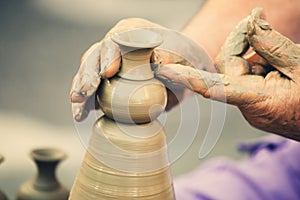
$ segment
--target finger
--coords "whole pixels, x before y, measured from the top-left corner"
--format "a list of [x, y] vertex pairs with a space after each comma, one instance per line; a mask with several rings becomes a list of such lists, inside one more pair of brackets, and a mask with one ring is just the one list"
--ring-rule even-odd
[[98, 101], [96, 99], [96, 94], [94, 94], [91, 96], [85, 101], [81, 103], [72, 103], [72, 108], [73, 118], [77, 121], [79, 122], [85, 119], [88, 115], [90, 111], [91, 110], [95, 110], [100, 108], [99, 105]]
[[259, 55], [254, 51], [251, 51], [251, 52], [245, 55], [244, 57], [247, 61], [249, 65], [250, 69], [250, 74], [265, 76], [272, 70], [274, 69], [264, 58]]
[[262, 76], [249, 75], [241, 76], [232, 76], [223, 74], [213, 73], [195, 69], [190, 67], [177, 64], [169, 64], [167, 65], [163, 65], [158, 68], [156, 72], [158, 77], [162, 77], [171, 81], [185, 85], [186, 87], [195, 92], [200, 94], [206, 98], [210, 98], [219, 101], [239, 106], [241, 105], [250, 104], [265, 100], [268, 96], [262, 87], [264, 79]]
[[76, 103], [81, 103], [85, 101], [95, 92], [97, 88], [100, 83], [100, 78], [99, 74], [100, 68], [99, 61], [100, 57], [101, 43], [97, 43], [93, 45], [84, 53], [84, 54], [81, 60], [81, 63], [78, 71], [73, 80], [71, 89], [70, 94], [71, 102]]
[[179, 64], [191, 66], [193, 65], [190, 63], [180, 55], [173, 52], [163, 49], [155, 48], [151, 56], [151, 62], [157, 64]]
[[246, 60], [241, 57], [244, 53], [248, 50], [249, 46], [247, 38], [247, 23], [249, 19], [249, 15], [248, 17], [242, 20], [229, 35], [226, 40], [223, 46], [222, 47], [220, 52], [216, 58], [215, 62], [218, 72], [220, 73], [237, 76], [249, 73], [249, 66]]
[[74, 119], [79, 122], [83, 120], [88, 116], [89, 110], [85, 109], [85, 106], [86, 102], [81, 102], [83, 103], [72, 103], [72, 107], [73, 119]]
[[113, 42], [113, 41], [109, 38], [104, 41], [103, 42], [101, 50], [101, 69], [100, 76], [104, 78], [109, 78], [113, 76], [118, 72], [120, 65], [121, 58], [120, 55], [120, 49], [118, 45]]
[[261, 65], [268, 65], [268, 63], [264, 58], [259, 55], [254, 51], [249, 52], [251, 53], [247, 53], [244, 57], [250, 65], [258, 64]]
[[250, 44], [257, 53], [265, 59], [270, 64], [279, 71], [289, 78], [295, 81], [299, 81], [300, 69], [299, 70], [300, 62], [300, 47], [287, 38], [271, 28], [269, 24], [264, 19], [260, 17], [262, 10], [259, 10], [259, 12], [253, 12], [247, 26], [248, 36]]

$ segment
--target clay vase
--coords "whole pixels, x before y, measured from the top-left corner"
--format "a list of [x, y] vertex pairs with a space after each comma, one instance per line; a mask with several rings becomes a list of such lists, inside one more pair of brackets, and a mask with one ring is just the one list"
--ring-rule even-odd
[[151, 68], [150, 62], [150, 58], [154, 48], [161, 44], [162, 40], [159, 35], [147, 30], [139, 29], [119, 34], [113, 35], [112, 40], [120, 46], [122, 58], [122, 65], [116, 77], [104, 80], [99, 89], [98, 96], [99, 105], [106, 116], [119, 122], [130, 123], [146, 123], [155, 119], [163, 112], [167, 102], [165, 86], [161, 82], [154, 78], [154, 74]]
[[[70, 194], [70, 200], [106, 200], [110, 199], [127, 200], [135, 199], [146, 200], [175, 200], [172, 182], [172, 178], [167, 156], [165, 133], [161, 125], [158, 121], [154, 121], [150, 124], [137, 125], [129, 124], [118, 124], [114, 121], [106, 117], [103, 117], [96, 122], [90, 142], [89, 146], [80, 169]], [[127, 130], [133, 130], [135, 134], [127, 133]], [[154, 130], [154, 134], [150, 132]]]
[[148, 30], [143, 30], [139, 29], [120, 34], [114, 35], [111, 39], [120, 46], [122, 57], [121, 67], [119, 73], [114, 77], [110, 79], [104, 80], [101, 84], [97, 98], [101, 108], [105, 115], [96, 121], [86, 154], [71, 191], [70, 196], [70, 200], [90, 200], [94, 199], [105, 200], [111, 199], [128, 200], [134, 199], [149, 200], [171, 200], [175, 199], [172, 181], [172, 177], [167, 154], [167, 146], [164, 128], [156, 118], [158, 117], [165, 108], [167, 100], [166, 90], [163, 84], [154, 78], [150, 63], [150, 57], [154, 48], [158, 46], [162, 41], [157, 34]]
[[66, 158], [66, 154], [60, 150], [51, 148], [41, 148], [32, 150], [30, 154], [36, 165], [38, 170], [38, 173], [36, 177], [23, 184], [20, 188], [17, 195], [17, 200], [64, 200], [68, 199], [69, 192], [57, 179], [55, 173], [56, 168], [59, 163]]
[[[0, 191], [0, 200], [7, 200], [8, 199], [4, 193]], [[0, 164], [3, 162], [4, 158], [1, 154], [0, 157]]]

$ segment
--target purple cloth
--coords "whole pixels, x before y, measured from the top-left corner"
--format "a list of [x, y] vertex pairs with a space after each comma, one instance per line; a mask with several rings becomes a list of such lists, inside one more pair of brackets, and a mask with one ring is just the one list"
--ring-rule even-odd
[[177, 178], [174, 182], [176, 200], [206, 200], [210, 199], [217, 200], [295, 200], [300, 199], [300, 143], [295, 141], [290, 140], [275, 136], [273, 136], [258, 142], [244, 143], [239, 146], [240, 151], [249, 152], [250, 156], [246, 159], [238, 161], [234, 161], [227, 158], [220, 158], [211, 160], [190, 173]]

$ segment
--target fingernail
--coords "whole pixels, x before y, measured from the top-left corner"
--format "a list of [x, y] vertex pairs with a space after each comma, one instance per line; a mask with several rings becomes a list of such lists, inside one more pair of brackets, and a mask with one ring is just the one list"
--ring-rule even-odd
[[73, 118], [77, 121], [80, 121], [81, 120], [82, 112], [81, 108], [76, 108], [73, 114]]
[[77, 115], [73, 118], [78, 122], [82, 121], [81, 120], [81, 116]]
[[89, 112], [85, 109], [81, 107], [79, 108], [78, 108], [75, 110], [73, 118], [77, 121], [79, 122], [83, 120], [87, 117]]

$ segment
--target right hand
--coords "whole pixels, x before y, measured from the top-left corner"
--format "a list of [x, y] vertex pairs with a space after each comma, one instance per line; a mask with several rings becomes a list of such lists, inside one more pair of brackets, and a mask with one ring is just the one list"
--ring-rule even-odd
[[[188, 66], [174, 65], [163, 65], [157, 70], [157, 74], [178, 83], [182, 84], [205, 97], [235, 105], [239, 108], [247, 121], [256, 128], [300, 141], [300, 47], [287, 38], [270, 27], [261, 9], [258, 8], [253, 10], [250, 16], [241, 21], [229, 36], [216, 59], [216, 64], [219, 73], [211, 73], [194, 69]], [[250, 45], [255, 52], [250, 55], [246, 53]]]

